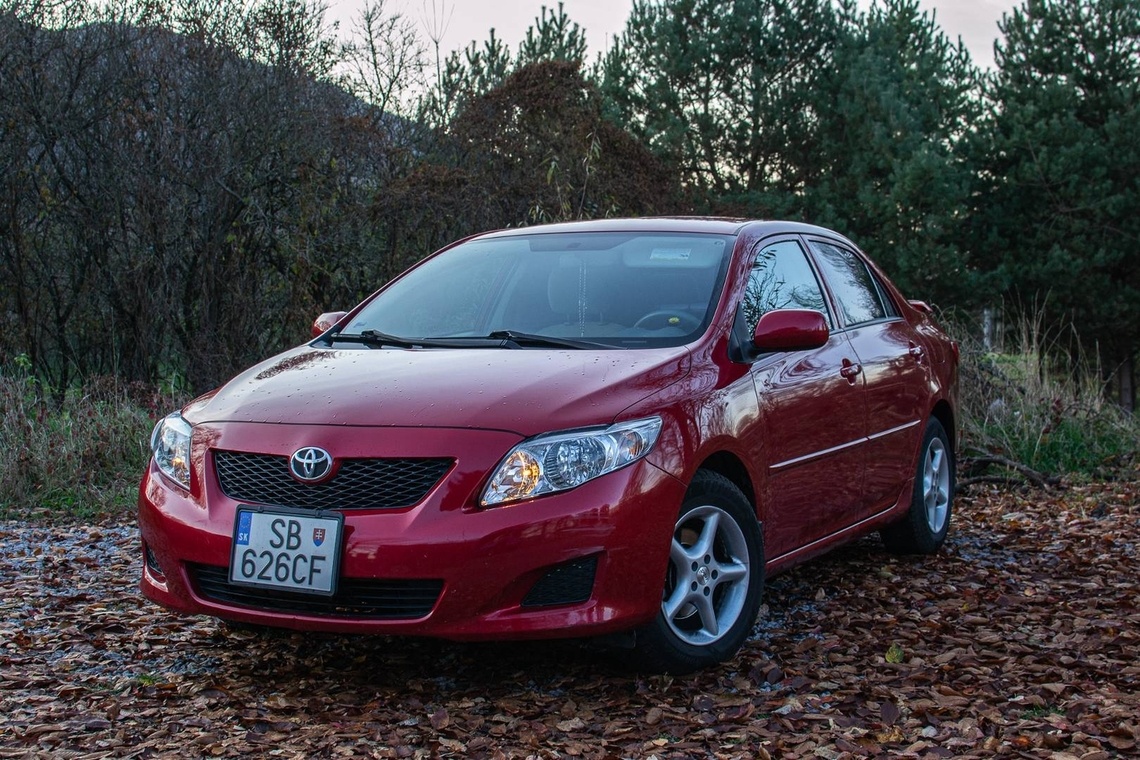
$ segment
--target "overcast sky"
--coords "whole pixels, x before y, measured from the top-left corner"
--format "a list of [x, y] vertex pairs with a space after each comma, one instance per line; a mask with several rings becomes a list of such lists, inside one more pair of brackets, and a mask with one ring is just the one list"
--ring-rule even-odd
[[[514, 50], [544, 5], [557, 8], [557, 0], [434, 0], [434, 7], [446, 6], [445, 17], [448, 21], [442, 44], [446, 51], [462, 48], [474, 40], [481, 42], [486, 39], [490, 28]], [[993, 65], [992, 46], [999, 33], [997, 23], [1003, 14], [1021, 3], [1012, 0], [919, 0], [922, 8], [934, 11], [941, 27], [952, 38], [962, 37], [976, 63], [985, 66]], [[586, 30], [591, 57], [607, 48], [609, 40], [622, 31], [633, 0], [563, 0], [567, 15]], [[433, 0], [385, 0], [386, 9], [396, 10], [417, 21], [424, 31], [432, 15]], [[329, 7], [329, 18], [340, 23], [342, 29], [349, 28], [364, 0], [327, 0]], [[869, 5], [869, 0], [862, 0], [862, 5]]]

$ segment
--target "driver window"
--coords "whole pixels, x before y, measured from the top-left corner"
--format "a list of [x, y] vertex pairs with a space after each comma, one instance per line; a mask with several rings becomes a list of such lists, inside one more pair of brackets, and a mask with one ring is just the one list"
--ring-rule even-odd
[[823, 313], [830, 329], [833, 325], [821, 288], [803, 250], [795, 241], [787, 240], [766, 245], [759, 251], [750, 274], [742, 305], [750, 335], [763, 313], [777, 309], [809, 309]]

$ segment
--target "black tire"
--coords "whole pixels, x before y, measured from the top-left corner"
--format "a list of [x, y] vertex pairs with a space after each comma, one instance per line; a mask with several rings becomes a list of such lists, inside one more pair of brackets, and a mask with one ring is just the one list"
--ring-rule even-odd
[[928, 421], [918, 461], [910, 508], [903, 519], [880, 530], [880, 536], [888, 551], [898, 554], [932, 554], [938, 550], [948, 535], [952, 516], [956, 465], [953, 450], [943, 426], [937, 419], [932, 418]]
[[699, 470], [688, 490], [676, 522], [662, 597], [662, 607], [655, 620], [635, 633], [634, 662], [643, 671], [683, 674], [722, 662], [734, 656], [750, 633], [760, 605], [764, 581], [764, 559], [762, 533], [754, 511], [739, 489], [721, 474]]

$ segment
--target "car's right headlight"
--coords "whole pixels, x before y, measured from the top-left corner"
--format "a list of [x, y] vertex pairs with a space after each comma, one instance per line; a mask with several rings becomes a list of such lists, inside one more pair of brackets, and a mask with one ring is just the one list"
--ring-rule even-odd
[[516, 445], [500, 463], [484, 490], [480, 504], [485, 507], [504, 505], [531, 499], [546, 494], [567, 490], [626, 466], [645, 457], [654, 446], [662, 426], [661, 417], [654, 417], [619, 423], [600, 429], [588, 429], [540, 435]]
[[177, 411], [159, 421], [152, 432], [150, 444], [155, 463], [160, 471], [185, 489], [189, 490], [191, 426]]

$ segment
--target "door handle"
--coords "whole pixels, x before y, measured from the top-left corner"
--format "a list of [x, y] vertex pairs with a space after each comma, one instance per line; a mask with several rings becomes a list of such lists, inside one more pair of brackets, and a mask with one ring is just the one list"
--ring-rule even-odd
[[910, 343], [909, 352], [912, 357], [919, 363], [923, 361], [925, 352], [924, 352], [923, 348], [913, 343]]
[[862, 371], [860, 365], [850, 363], [849, 360], [844, 360], [844, 364], [840, 371], [841, 376], [847, 379], [851, 384], [855, 383], [858, 376]]

